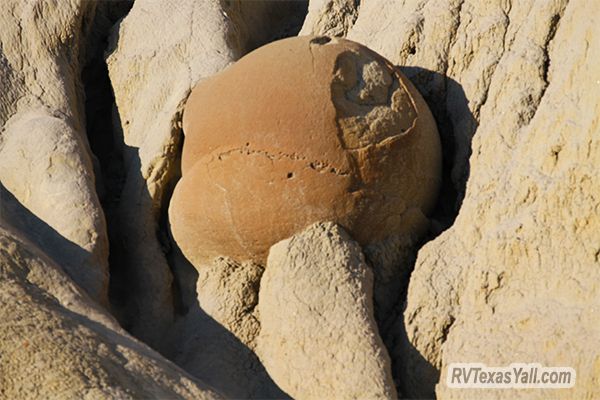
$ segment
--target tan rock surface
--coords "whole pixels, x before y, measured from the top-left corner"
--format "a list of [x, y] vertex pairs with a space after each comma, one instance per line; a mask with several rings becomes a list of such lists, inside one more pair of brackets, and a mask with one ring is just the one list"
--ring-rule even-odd
[[264, 260], [270, 245], [317, 221], [334, 220], [346, 227], [359, 242], [368, 243], [416, 231], [427, 224], [426, 216], [435, 202], [439, 183], [440, 151], [435, 123], [423, 100], [407, 79], [379, 56], [354, 42], [325, 38], [300, 37], [276, 42], [255, 51], [221, 73], [197, 86], [189, 97], [184, 115], [185, 143], [182, 162], [183, 177], [176, 187], [170, 207], [170, 224], [175, 239], [191, 263], [198, 265], [222, 254], [240, 260]]
[[340, 37], [345, 37], [357, 19], [358, 15], [360, 0], [309, 0], [308, 12], [299, 35], [313, 35], [317, 36], [322, 35]]
[[329, 398], [352, 399], [396, 398], [396, 393], [391, 375], [390, 361], [379, 335], [373, 315], [372, 289], [373, 281], [372, 271], [366, 263], [359, 245], [338, 226], [332, 223], [319, 223], [292, 237], [276, 244], [271, 249], [262, 280], [258, 307], [261, 320], [261, 328], [257, 351], [267, 370], [282, 389], [296, 399], [314, 399]]
[[222, 258], [216, 260], [209, 266], [200, 270], [197, 285], [198, 301], [200, 308], [238, 338], [242, 343], [251, 348], [255, 348], [255, 340], [260, 330], [256, 307], [258, 300], [260, 282], [264, 268], [257, 264], [248, 262], [244, 263], [238, 263], [232, 260]]
[[221, 399], [216, 392], [199, 382], [146, 346], [131, 337], [121, 329], [115, 321], [65, 275], [62, 269], [29, 242], [20, 238], [20, 233], [0, 222], [0, 313], [2, 320], [0, 327], [0, 397], [9, 399], [42, 398], [80, 399], [113, 398], [133, 399], [144, 398]]
[[392, 348], [392, 357], [399, 362], [397, 373], [408, 396], [431, 396], [440, 370], [443, 374], [435, 392], [442, 398], [473, 398], [474, 392], [448, 389], [444, 383], [446, 366], [451, 362], [478, 361], [493, 365], [507, 365], [512, 362], [539, 362], [548, 366], [573, 366], [578, 373], [575, 389], [556, 391], [478, 391], [477, 396], [489, 398], [598, 398], [600, 326], [597, 321], [600, 297], [598, 260], [599, 224], [596, 211], [600, 205], [597, 180], [600, 152], [597, 142], [599, 103], [596, 95], [599, 79], [596, 57], [600, 48], [599, 9], [593, 1], [520, 2], [486, 1], [411, 2], [397, 3], [366, 1], [348, 37], [366, 44], [399, 65], [416, 66], [405, 68], [442, 121], [441, 134], [457, 145], [452, 176], [458, 189], [469, 179], [459, 216], [451, 228], [421, 250], [411, 280], [404, 319], [409, 343]]
[[[80, 80], [82, 53], [80, 49], [87, 33], [86, 26], [94, 15], [95, 2], [73, 1], [58, 7], [50, 6], [49, 2], [29, 2], [8, 0], [0, 2], [0, 181], [6, 194], [14, 198], [31, 217], [40, 221], [35, 232], [31, 226], [22, 226], [24, 233], [58, 263], [65, 268], [66, 272], [97, 301], [107, 305], [108, 273], [108, 245], [104, 216], [96, 194], [93, 161], [85, 133], [85, 116], [83, 112], [83, 93]], [[12, 215], [14, 222], [22, 224], [25, 215]]]

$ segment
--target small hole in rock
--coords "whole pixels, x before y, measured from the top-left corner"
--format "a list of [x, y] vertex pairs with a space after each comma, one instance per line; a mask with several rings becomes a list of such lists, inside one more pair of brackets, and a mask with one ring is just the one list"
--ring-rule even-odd
[[288, 172], [287, 177], [287, 179], [290, 179], [294, 177], [294, 173], [292, 172]]
[[410, 45], [408, 49], [408, 53], [411, 55], [417, 54], [416, 53], [416, 47], [414, 45]]
[[310, 41], [311, 45], [312, 43], [322, 45], [327, 43], [331, 41], [331, 38], [326, 36], [318, 36], [320, 37], [316, 37]]

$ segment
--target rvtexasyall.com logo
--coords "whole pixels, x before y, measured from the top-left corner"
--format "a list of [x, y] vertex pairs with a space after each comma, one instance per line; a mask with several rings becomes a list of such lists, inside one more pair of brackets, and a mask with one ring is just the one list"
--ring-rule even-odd
[[576, 371], [571, 367], [545, 367], [538, 363], [513, 363], [506, 367], [490, 367], [482, 363], [452, 363], [447, 367], [446, 385], [451, 388], [464, 388], [527, 389], [534, 388], [553, 389], [570, 388], [575, 385]]

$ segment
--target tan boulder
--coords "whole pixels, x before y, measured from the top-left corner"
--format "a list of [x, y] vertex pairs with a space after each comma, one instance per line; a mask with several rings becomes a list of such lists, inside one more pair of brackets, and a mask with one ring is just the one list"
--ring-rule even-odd
[[389, 357], [379, 335], [373, 315], [373, 273], [366, 263], [360, 247], [338, 225], [331, 223], [318, 223], [272, 247], [262, 280], [258, 308], [261, 320], [261, 329], [258, 339], [257, 353], [275, 382], [287, 393], [296, 399], [391, 399], [397, 397], [391, 374]]
[[236, 259], [264, 260], [270, 246], [317, 221], [332, 220], [341, 224], [363, 245], [393, 236], [409, 233], [428, 223], [425, 216], [435, 203], [440, 177], [440, 145], [435, 123], [424, 101], [409, 81], [390, 63], [365, 47], [353, 42], [323, 37], [297, 37], [276, 42], [252, 52], [221, 73], [197, 85], [187, 102], [184, 114], [185, 142], [182, 163], [182, 178], [176, 187], [169, 209], [172, 234], [185, 255], [196, 265], [219, 255], [226, 255]]

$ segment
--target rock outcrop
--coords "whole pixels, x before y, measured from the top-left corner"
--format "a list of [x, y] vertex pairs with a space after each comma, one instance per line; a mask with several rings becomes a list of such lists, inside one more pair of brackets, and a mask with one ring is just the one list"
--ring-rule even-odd
[[71, 278], [80, 285], [98, 302], [108, 306], [108, 243], [104, 216], [96, 194], [93, 157], [90, 151], [85, 132], [85, 116], [83, 112], [83, 92], [80, 77], [84, 55], [82, 51], [89, 24], [94, 15], [95, 2], [73, 1], [54, 8], [45, 2], [9, 1], [0, 3], [0, 151], [0, 180], [4, 197], [10, 197], [10, 202], [20, 204], [20, 213], [7, 216], [38, 246], [64, 268]]
[[440, 176], [440, 145], [435, 123], [425, 103], [409, 81], [383, 58], [357, 43], [325, 37], [301, 37], [281, 40], [252, 52], [222, 72], [196, 86], [186, 104], [183, 127], [186, 139], [182, 159], [182, 178], [176, 186], [169, 212], [173, 237], [187, 258], [197, 266], [223, 254], [238, 260], [264, 261], [271, 245], [318, 221], [331, 220], [340, 223], [362, 244], [371, 244], [395, 236], [409, 235], [427, 228], [427, 216], [436, 202]]
[[0, 222], [0, 313], [2, 320], [0, 327], [0, 397], [5, 398], [164, 398], [219, 399], [221, 395], [199, 382], [146, 346], [124, 332], [112, 318], [64, 274], [63, 270], [12, 227]]
[[239, 263], [228, 259], [222, 258], [217, 260], [209, 266], [200, 268], [197, 286], [198, 302], [201, 309], [213, 318], [247, 346], [254, 348], [255, 340], [260, 330], [260, 326], [255, 309], [258, 302], [258, 295], [261, 278], [264, 270], [262, 266], [251, 262]]
[[[391, 351], [405, 394], [416, 397], [432, 396], [434, 389], [441, 398], [472, 398], [474, 392], [448, 389], [445, 385], [445, 368], [451, 362], [474, 361], [504, 366], [516, 361], [539, 362], [547, 366], [571, 366], [578, 372], [575, 388], [551, 393], [562, 398], [598, 397], [600, 325], [596, 322], [600, 298], [598, 258], [599, 223], [596, 211], [600, 205], [597, 177], [600, 153], [597, 137], [600, 104], [595, 93], [600, 81], [594, 58], [600, 49], [600, 35], [597, 28], [600, 11], [594, 2], [565, 0], [552, 2], [458, 1], [418, 3], [365, 2], [348, 37], [366, 44], [403, 68], [427, 99], [439, 123], [443, 142], [455, 151], [449, 155], [452, 180], [463, 202], [454, 225], [420, 251], [411, 279], [404, 317], [397, 321], [397, 343]], [[476, 394], [491, 398], [511, 397], [546, 398], [548, 391], [487, 391]], [[408, 342], [401, 340], [405, 328]]]
[[261, 320], [261, 330], [258, 339], [258, 353], [267, 370], [279, 386], [294, 398], [299, 399], [344, 398], [385, 399], [395, 398], [396, 394], [391, 375], [390, 361], [379, 335], [373, 315], [372, 272], [365, 262], [360, 246], [345, 232], [333, 223], [314, 224], [302, 232], [273, 246], [270, 251], [267, 266], [263, 275], [258, 308]]

